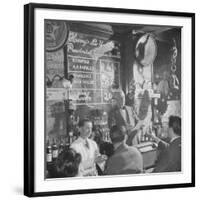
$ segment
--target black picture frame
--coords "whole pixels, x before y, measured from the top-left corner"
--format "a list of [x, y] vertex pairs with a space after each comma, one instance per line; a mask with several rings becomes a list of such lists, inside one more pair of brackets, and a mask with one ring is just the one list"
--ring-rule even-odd
[[[87, 193], [118, 192], [125, 191], [144, 190], [157, 189], [170, 188], [174, 188], [195, 187], [195, 13], [175, 12], [157, 11], [114, 8], [95, 7], [77, 6], [67, 5], [45, 4], [41, 4], [31, 3], [24, 6], [24, 195], [30, 197], [43, 196], [62, 195], [83, 194]], [[77, 188], [77, 190], [59, 191], [55, 191], [35, 192], [35, 185], [34, 178], [35, 174], [34, 169], [34, 163], [35, 152], [34, 154], [35, 139], [34, 135], [35, 131], [35, 82], [37, 78], [35, 75], [35, 43], [35, 9], [40, 9], [45, 9], [67, 10], [88, 11], [112, 13], [132, 14], [158, 16], [170, 16], [179, 17], [190, 18], [192, 22], [191, 32], [192, 38], [191, 44], [192, 48], [191, 56], [192, 60], [191, 67], [192, 65], [191, 74], [192, 85], [191, 92], [192, 90], [191, 100], [192, 104], [191, 113], [192, 118], [191, 133], [192, 150], [191, 151], [192, 155], [191, 156], [191, 183], [184, 183], [161, 185], [153, 185], [135, 186], [125, 187], [109, 188], [87, 189], [81, 190]]]

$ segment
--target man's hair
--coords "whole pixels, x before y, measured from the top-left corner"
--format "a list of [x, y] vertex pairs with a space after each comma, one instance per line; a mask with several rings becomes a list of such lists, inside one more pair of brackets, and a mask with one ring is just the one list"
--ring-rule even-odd
[[114, 125], [116, 126], [112, 126], [110, 130], [110, 137], [113, 143], [122, 142], [125, 138], [126, 133], [126, 129], [125, 126], [120, 126]]
[[81, 161], [81, 155], [74, 150], [72, 149], [66, 149], [61, 153], [60, 153], [57, 159], [56, 168], [57, 172], [59, 177], [73, 177], [77, 175], [79, 170], [79, 165]]
[[114, 99], [118, 101], [123, 98], [125, 97], [125, 95], [123, 91], [124, 90], [119, 90], [114, 92], [113, 91], [112, 98], [113, 99]]
[[104, 154], [108, 156], [109, 157], [113, 155], [114, 151], [114, 147], [112, 143], [108, 142], [102, 142], [99, 146], [99, 150], [101, 154]]
[[173, 129], [174, 133], [179, 136], [181, 136], [181, 118], [177, 116], [170, 116], [169, 119], [169, 127]]
[[90, 119], [86, 118], [85, 118], [79, 121], [79, 127], [83, 127], [85, 124], [85, 123], [89, 122], [93, 123], [92, 122]]

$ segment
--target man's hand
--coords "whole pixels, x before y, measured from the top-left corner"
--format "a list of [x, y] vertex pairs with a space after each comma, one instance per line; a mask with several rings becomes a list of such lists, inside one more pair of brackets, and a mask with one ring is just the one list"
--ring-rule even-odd
[[154, 133], [146, 133], [146, 135], [158, 144], [161, 140], [160, 138], [156, 137]]
[[98, 155], [97, 157], [96, 155], [95, 162], [96, 163], [101, 163], [107, 160], [107, 156], [105, 155]]

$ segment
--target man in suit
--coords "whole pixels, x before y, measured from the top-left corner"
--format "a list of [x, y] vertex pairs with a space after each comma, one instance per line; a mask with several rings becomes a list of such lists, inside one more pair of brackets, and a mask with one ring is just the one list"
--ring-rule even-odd
[[106, 163], [105, 172], [103, 172], [107, 175], [111, 175], [130, 174], [141, 173], [143, 170], [143, 161], [141, 153], [135, 147], [131, 147], [126, 144], [126, 128], [123, 126], [117, 127], [119, 126], [114, 126], [111, 128], [110, 135], [111, 139], [114, 146], [114, 154], [108, 159]]
[[176, 116], [170, 116], [169, 119], [169, 124], [168, 133], [169, 143], [167, 143], [157, 137], [153, 136], [152, 136], [155, 142], [156, 141], [158, 144], [158, 150], [160, 150], [161, 151], [157, 161], [156, 164], [156, 166], [153, 172], [170, 172], [181, 171], [181, 118]]
[[114, 93], [113, 94], [111, 102], [112, 104], [112, 109], [109, 114], [108, 118], [108, 122], [109, 128], [110, 128], [116, 125], [119, 126], [125, 126], [128, 132], [127, 144], [130, 146], [135, 145], [137, 145], [132, 143], [132, 142], [134, 138], [137, 134], [137, 129], [136, 124], [137, 118], [134, 112], [132, 107], [128, 106], [125, 105], [125, 95], [123, 91], [121, 90]]

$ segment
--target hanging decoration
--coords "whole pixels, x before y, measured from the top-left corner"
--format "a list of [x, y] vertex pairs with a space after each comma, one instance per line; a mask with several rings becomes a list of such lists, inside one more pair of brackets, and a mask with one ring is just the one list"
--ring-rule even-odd
[[169, 79], [170, 92], [168, 98], [168, 100], [173, 99], [177, 99], [179, 98], [178, 93], [179, 95], [180, 86], [180, 82], [176, 74], [177, 72], [177, 67], [176, 63], [177, 61], [178, 51], [176, 41], [174, 37], [173, 40], [173, 45], [171, 51], [172, 51], [171, 60], [171, 71]]

